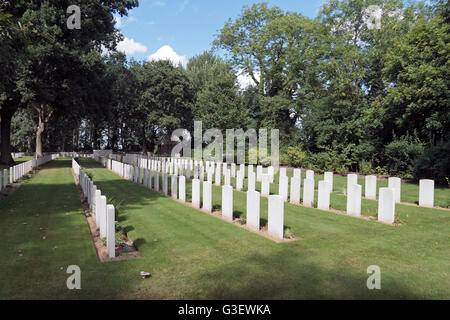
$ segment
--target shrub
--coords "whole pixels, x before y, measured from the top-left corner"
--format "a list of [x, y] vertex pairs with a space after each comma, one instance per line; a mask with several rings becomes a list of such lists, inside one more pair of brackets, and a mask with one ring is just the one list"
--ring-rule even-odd
[[417, 139], [411, 137], [407, 135], [397, 140], [395, 140], [386, 146], [385, 150], [386, 166], [390, 174], [397, 175], [401, 175], [407, 177], [412, 177], [414, 170], [414, 164], [418, 157], [424, 153], [424, 145]]
[[283, 159], [289, 166], [301, 168], [299, 167], [305, 167], [307, 164], [307, 156], [306, 152], [303, 151], [301, 147], [289, 147], [285, 155], [285, 159]]
[[418, 158], [415, 163], [414, 170], [414, 178], [418, 179], [433, 179], [439, 184], [446, 184], [450, 175], [450, 141], [442, 141], [435, 146], [431, 147]]
[[333, 169], [332, 158], [331, 158], [329, 153], [325, 152], [320, 152], [322, 153], [310, 154], [309, 157], [308, 161], [309, 165], [309, 168], [315, 171], [321, 172], [334, 170]]
[[372, 163], [368, 161], [361, 161], [359, 164], [360, 173], [364, 175], [370, 175], [374, 173], [375, 171], [373, 168]]

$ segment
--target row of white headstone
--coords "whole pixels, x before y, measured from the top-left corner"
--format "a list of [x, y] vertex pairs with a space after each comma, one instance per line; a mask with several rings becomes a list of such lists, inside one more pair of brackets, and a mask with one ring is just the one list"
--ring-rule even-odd
[[[208, 181], [214, 180], [215, 185], [221, 186], [221, 177], [224, 176], [224, 185], [230, 185], [230, 177], [236, 178], [236, 189], [240, 191], [243, 187], [243, 183], [245, 179], [245, 165], [240, 164], [240, 170], [236, 172], [236, 164], [218, 163], [217, 164], [212, 161], [200, 161], [182, 158], [157, 158], [135, 155], [126, 155], [125, 158], [127, 158], [138, 166], [145, 168], [149, 168], [160, 172], [165, 171], [171, 174], [184, 175], [184, 171], [186, 171], [185, 175], [190, 178], [193, 169], [193, 178], [203, 180], [205, 175], [204, 170], [208, 176]], [[274, 167], [264, 168], [260, 165], [256, 167], [256, 174], [255, 174], [253, 165], [248, 165], [248, 190], [255, 190], [255, 182], [262, 182], [261, 193], [265, 196], [269, 195], [269, 190], [267, 180], [269, 178], [269, 184], [274, 182]], [[419, 206], [430, 207], [434, 206], [434, 180], [420, 180], [419, 195]], [[375, 200], [377, 199], [377, 176], [370, 175], [365, 177], [365, 198]], [[298, 203], [296, 195], [300, 196], [301, 174], [301, 169], [294, 169], [294, 178], [296, 178], [291, 185], [291, 191], [294, 195], [293, 203]], [[394, 189], [395, 201], [401, 203], [401, 178], [392, 177], [388, 179], [388, 188]], [[287, 202], [287, 191], [284, 181], [289, 180], [286, 173], [286, 168], [280, 168], [279, 187], [279, 194], [283, 196]], [[352, 185], [357, 184], [358, 176], [355, 174], [349, 174], [346, 193], [350, 194]], [[333, 172], [325, 172], [323, 179], [331, 184], [331, 192], [333, 192]], [[306, 170], [306, 179], [310, 179], [314, 181], [314, 171]], [[311, 192], [306, 192], [307, 200], [305, 205], [311, 205], [313, 198], [311, 200]], [[305, 186], [309, 189], [311, 182], [307, 180]]]
[[107, 198], [101, 192], [90, 178], [74, 159], [72, 159], [72, 168], [78, 180], [84, 195], [90, 207], [92, 213], [95, 218], [96, 224], [99, 229], [100, 237], [102, 239], [106, 237], [106, 241], [107, 251], [110, 258], [115, 258], [115, 209], [113, 205], [107, 205]]
[[[184, 159], [163, 159], [161, 160], [149, 160], [150, 166], [158, 172], [163, 171], [163, 192], [167, 195], [165, 172], [172, 173], [172, 165], [175, 175], [183, 174], [186, 167], [186, 176], [190, 178], [191, 174], [190, 165], [194, 165], [194, 179], [200, 178], [204, 182], [204, 174], [203, 163]], [[400, 178], [389, 178], [389, 188], [381, 188], [379, 193], [378, 214], [378, 220], [392, 224], [395, 219], [395, 203], [400, 201], [400, 192], [401, 182]], [[245, 174], [245, 166], [240, 164], [240, 169], [236, 173], [236, 166], [231, 163], [231, 170], [226, 163], [221, 165], [206, 161], [207, 182], [213, 183], [215, 177], [215, 185], [221, 186], [221, 168], [223, 168], [224, 186], [231, 186], [231, 176], [236, 175], [236, 190], [242, 191]], [[291, 180], [289, 193], [289, 179], [286, 173], [286, 168], [281, 168], [279, 180], [279, 195], [287, 202], [290, 192], [290, 204], [300, 204], [301, 184], [301, 169], [295, 169]], [[361, 211], [362, 188], [357, 183], [357, 175], [349, 173], [347, 187], [347, 214], [360, 217]], [[270, 185], [273, 181], [273, 168], [269, 167], [265, 175], [262, 166], [258, 166], [256, 175], [251, 164], [248, 168], [248, 191], [255, 191], [255, 185], [259, 174], [261, 181], [261, 195], [266, 197], [270, 196]], [[323, 210], [330, 210], [330, 194], [333, 190], [333, 172], [325, 172], [324, 180], [319, 182], [318, 189], [318, 199], [317, 208]], [[314, 171], [308, 170], [304, 181], [303, 194], [303, 206], [312, 207], [315, 199], [315, 188]], [[420, 206], [433, 206], [434, 184], [433, 180], [420, 180]], [[365, 198], [376, 200], [376, 187], [377, 181], [375, 176], [366, 176]], [[128, 168], [128, 178], [133, 175], [135, 167], [120, 163], [118, 166]], [[178, 172], [177, 163], [181, 166]], [[197, 173], [200, 167], [200, 175]], [[143, 171], [138, 169], [139, 174]], [[143, 161], [148, 159], [140, 159]]]
[[[96, 157], [94, 159], [121, 176], [136, 183], [141, 184], [150, 189], [160, 192], [159, 181], [159, 171], [148, 169], [142, 169], [135, 166], [104, 158]], [[284, 238], [284, 199], [278, 195], [270, 195], [268, 203], [268, 231], [269, 235], [280, 240]], [[192, 206], [206, 211], [212, 213], [212, 166], [208, 165], [208, 179], [203, 181], [194, 177], [192, 181]], [[163, 171], [162, 174], [162, 193], [175, 199], [186, 203], [186, 177], [183, 175], [179, 176], [175, 174], [170, 175]], [[252, 229], [256, 231], [260, 230], [260, 193], [254, 190], [247, 191], [247, 225]], [[222, 187], [222, 217], [229, 221], [233, 221], [233, 188], [229, 183]], [[231, 173], [227, 171], [226, 176], [227, 183], [230, 181], [229, 177]], [[170, 195], [168, 189], [169, 183], [168, 177], [170, 176]], [[220, 166], [216, 166], [216, 170], [220, 170]], [[220, 173], [215, 175], [220, 177]]]
[[[419, 181], [419, 206], [428, 207], [434, 207], [434, 180], [424, 179]], [[372, 175], [365, 177], [365, 198], [375, 200], [377, 199], [377, 177]], [[401, 203], [401, 179], [397, 177], [389, 177], [388, 180], [388, 188], [394, 189], [394, 197], [396, 203]], [[358, 176], [355, 174], [349, 174], [347, 177], [347, 193], [351, 193], [351, 186], [358, 184]]]
[[34, 168], [42, 165], [49, 162], [59, 156], [56, 154], [51, 154], [45, 156], [41, 158], [35, 159], [13, 166], [8, 169], [3, 169], [3, 175], [0, 171], [0, 189], [4, 188], [9, 184], [15, 183], [19, 180]]

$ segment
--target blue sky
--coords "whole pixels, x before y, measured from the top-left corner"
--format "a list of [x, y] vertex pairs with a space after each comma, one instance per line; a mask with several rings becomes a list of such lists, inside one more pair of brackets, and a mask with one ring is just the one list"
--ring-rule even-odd
[[[126, 40], [119, 45], [118, 49], [126, 53], [128, 57], [132, 57], [138, 60], [146, 60], [151, 56], [156, 59], [168, 56], [177, 62], [185, 63], [189, 58], [210, 49], [215, 36], [229, 18], [235, 19], [240, 13], [244, 5], [251, 5], [261, 1], [239, 0], [140, 0], [140, 5], [129, 13], [128, 17], [123, 17], [117, 20], [116, 26], [120, 29]], [[312, 18], [316, 16], [320, 7], [326, 0], [275, 0], [266, 2], [271, 6], [277, 6], [284, 10], [295, 11]]]

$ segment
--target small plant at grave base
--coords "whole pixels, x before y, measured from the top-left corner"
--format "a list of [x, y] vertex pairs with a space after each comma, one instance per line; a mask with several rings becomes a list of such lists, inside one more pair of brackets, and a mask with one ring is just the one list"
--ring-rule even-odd
[[317, 208], [318, 206], [318, 201], [316, 200], [314, 200], [313, 204], [313, 208]]
[[400, 225], [406, 223], [400, 218], [400, 214], [397, 212], [395, 213], [394, 224], [396, 225]]
[[110, 197], [112, 198], [107, 198], [107, 203], [113, 205], [115, 210], [115, 221], [118, 221], [119, 214], [122, 212], [123, 206], [123, 202], [122, 200], [118, 200], [114, 198]]
[[290, 228], [286, 228], [284, 231], [284, 238], [287, 239], [291, 239], [295, 237], [293, 236], [295, 236], [293, 232]]
[[87, 170], [85, 170], [86, 175], [93, 181], [94, 179], [94, 174], [91, 172]]

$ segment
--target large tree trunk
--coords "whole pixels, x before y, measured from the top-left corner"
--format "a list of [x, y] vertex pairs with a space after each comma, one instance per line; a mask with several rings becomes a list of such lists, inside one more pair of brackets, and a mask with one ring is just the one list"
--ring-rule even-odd
[[11, 120], [14, 112], [6, 108], [2, 108], [0, 112], [1, 120], [1, 141], [0, 150], [1, 154], [0, 159], [0, 164], [11, 166], [15, 164], [15, 163], [11, 155], [10, 137], [11, 131]]
[[45, 105], [41, 104], [40, 107], [34, 106], [35, 110], [39, 113], [38, 114], [39, 121], [36, 134], [36, 155], [38, 158], [42, 158], [43, 156], [42, 139], [42, 135], [45, 129], [45, 123], [47, 123], [51, 116], [53, 112], [53, 111], [48, 114], [46, 118], [45, 115]]

